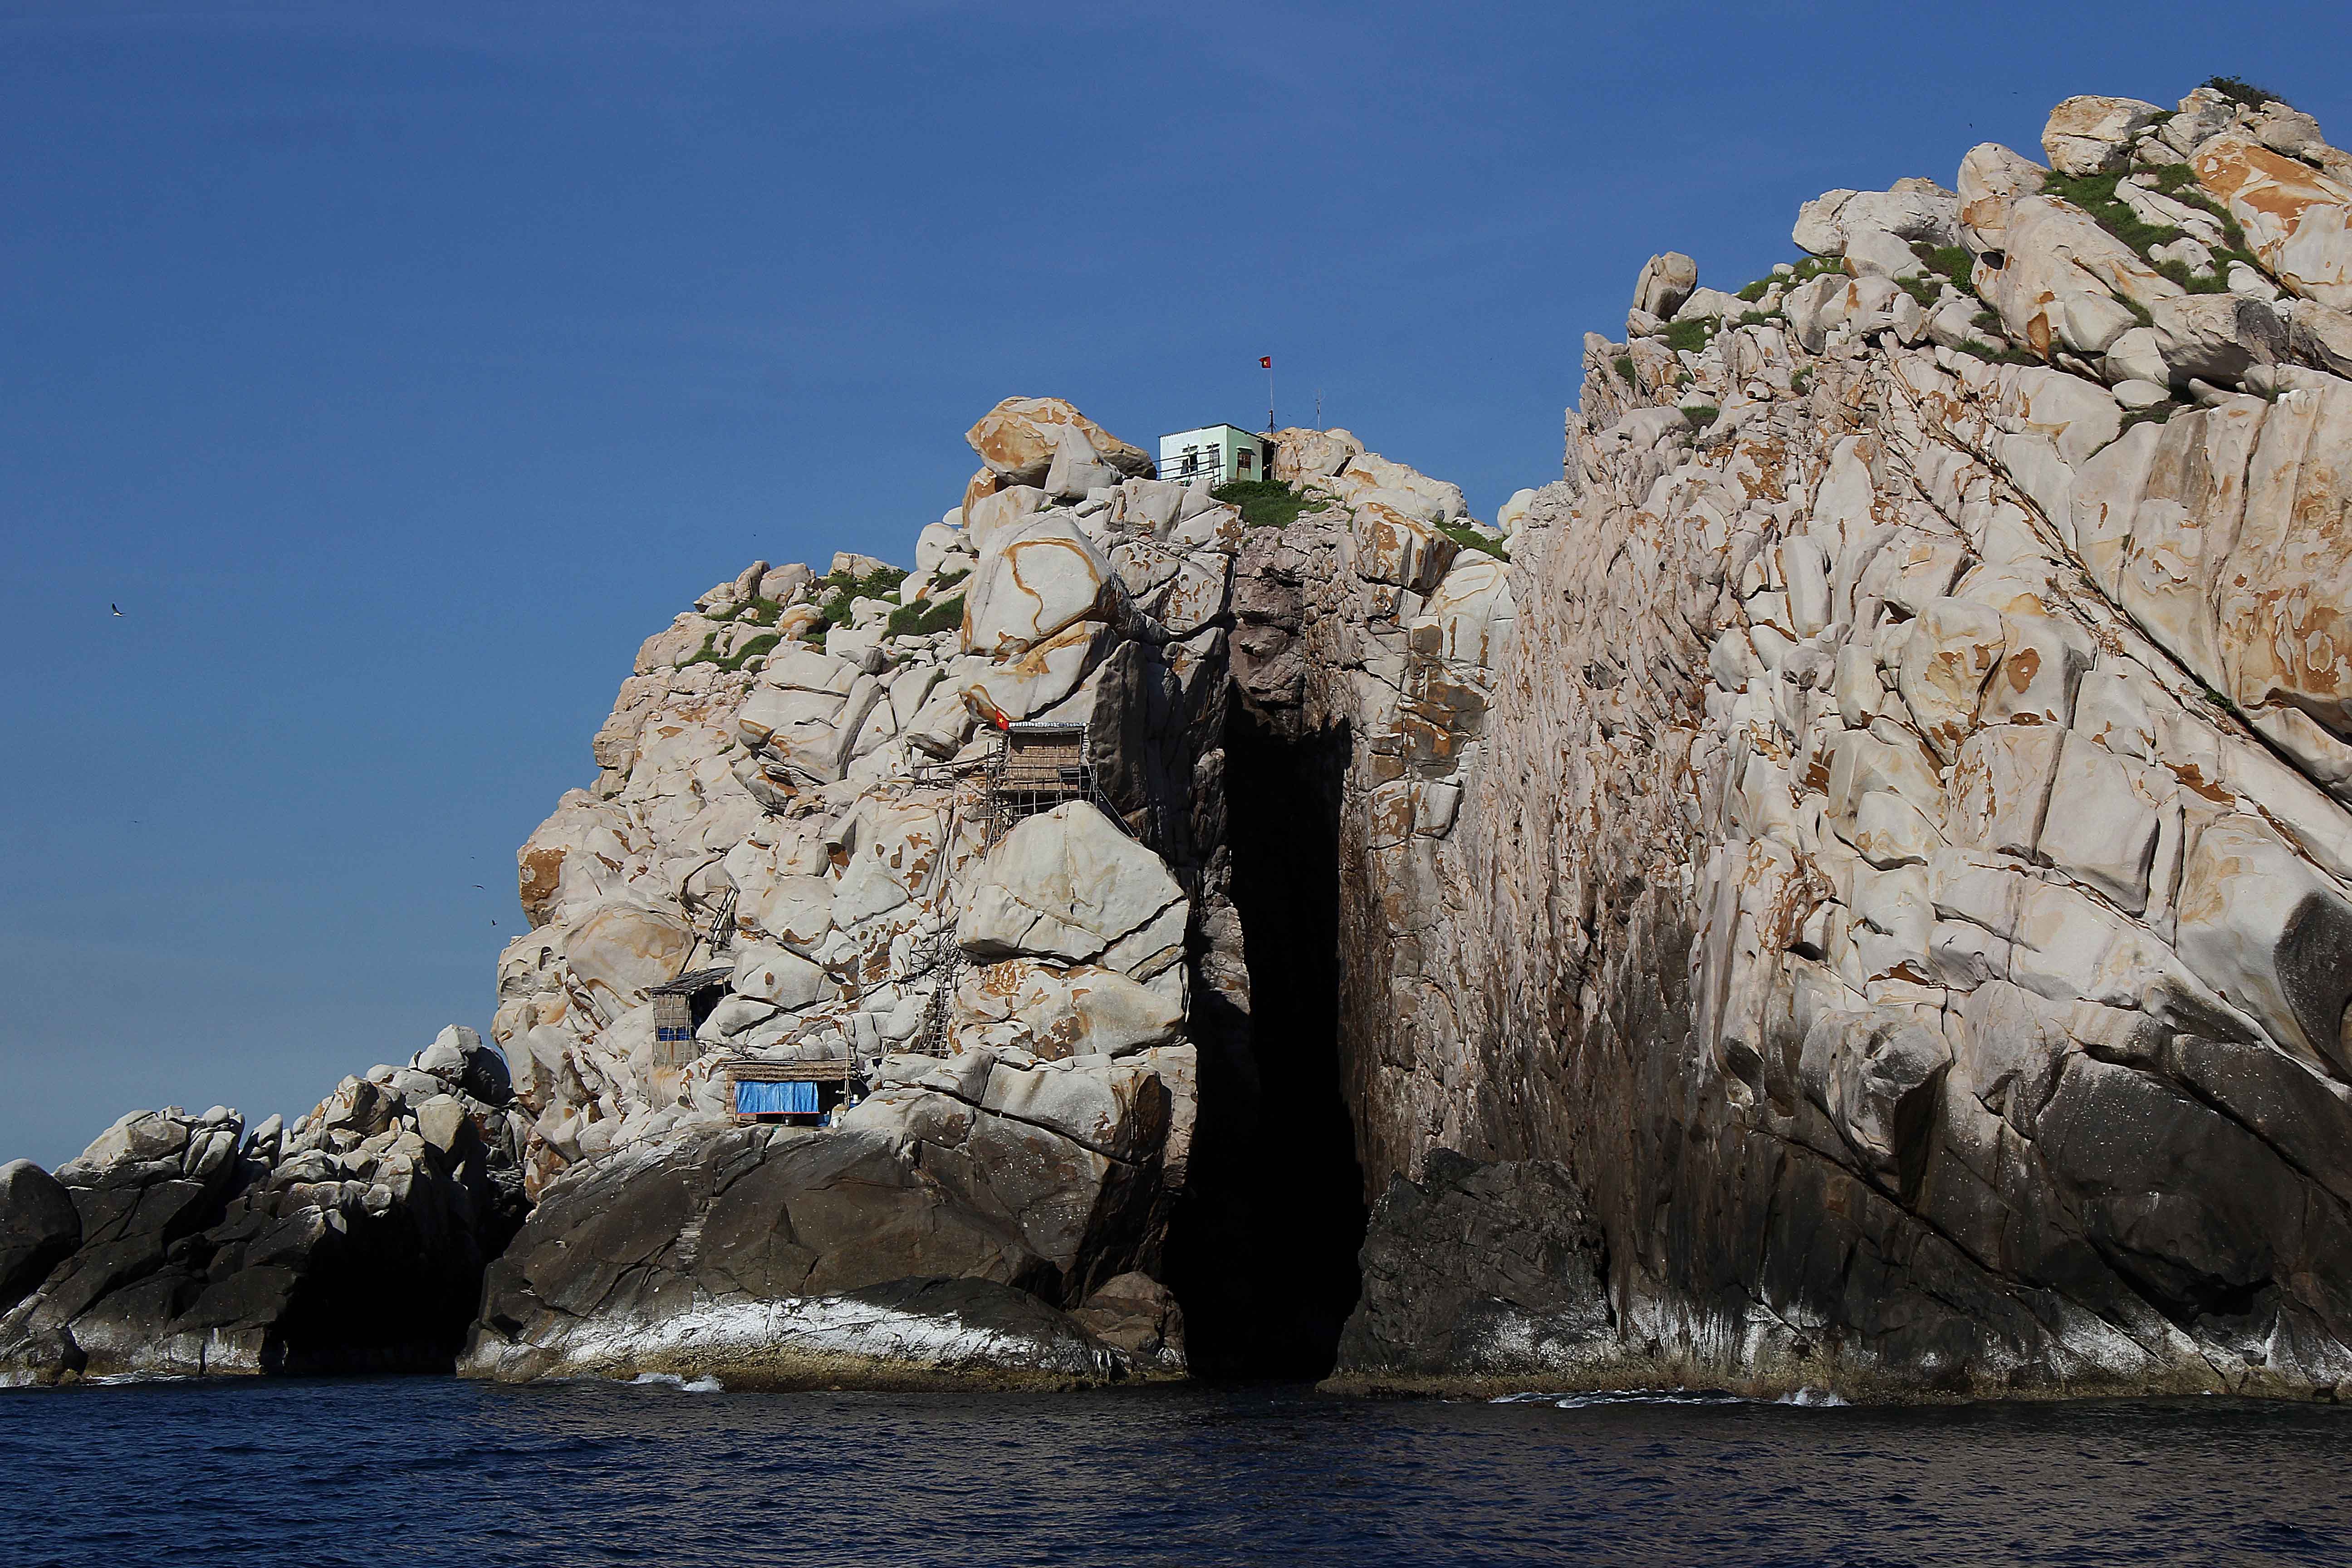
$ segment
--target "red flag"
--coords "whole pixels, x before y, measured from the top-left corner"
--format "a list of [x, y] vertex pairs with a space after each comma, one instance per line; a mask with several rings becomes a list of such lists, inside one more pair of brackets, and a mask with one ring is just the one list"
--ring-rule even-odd
[[1272, 365], [1272, 361], [1270, 356], [1262, 356], [1259, 363], [1263, 368], [1270, 369]]

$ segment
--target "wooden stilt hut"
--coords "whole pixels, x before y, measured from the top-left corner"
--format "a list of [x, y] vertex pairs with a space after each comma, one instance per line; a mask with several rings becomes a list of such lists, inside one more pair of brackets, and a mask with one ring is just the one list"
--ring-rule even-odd
[[732, 967], [715, 967], [689, 973], [647, 991], [655, 1005], [656, 1066], [683, 1066], [700, 1054], [695, 1041], [696, 1031], [725, 994], [732, 975]]
[[818, 1061], [768, 1061], [740, 1059], [730, 1063], [726, 1070], [729, 1086], [729, 1101], [735, 1122], [773, 1121], [811, 1126], [855, 1094], [857, 1081], [856, 1060], [847, 1058]]

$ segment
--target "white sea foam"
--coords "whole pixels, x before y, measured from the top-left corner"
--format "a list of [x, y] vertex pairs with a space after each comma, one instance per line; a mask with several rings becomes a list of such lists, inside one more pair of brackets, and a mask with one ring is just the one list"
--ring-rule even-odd
[[1533, 1392], [1507, 1394], [1490, 1399], [1491, 1404], [1548, 1404], [1559, 1409], [1580, 1409], [1617, 1405], [1680, 1405], [1708, 1406], [1750, 1405], [1769, 1405], [1814, 1407], [1844, 1406], [1849, 1402], [1829, 1391], [1806, 1387], [1773, 1399], [1738, 1395], [1727, 1392], [1645, 1389], [1594, 1392], [1562, 1396], [1555, 1393]]
[[723, 1387], [717, 1376], [708, 1375], [690, 1380], [675, 1373], [644, 1373], [628, 1381], [631, 1385], [655, 1384], [667, 1386], [688, 1393], [711, 1393], [723, 1392]]
[[[979, 1365], [1035, 1366], [1082, 1374], [1101, 1371], [1086, 1352], [994, 1328], [968, 1325], [954, 1314], [928, 1315], [841, 1298], [796, 1298], [775, 1300], [703, 1303], [649, 1322], [639, 1321], [583, 1324], [563, 1336], [555, 1345], [573, 1367], [583, 1370], [669, 1354], [698, 1359], [731, 1355], [759, 1356], [778, 1351], [943, 1366]], [[672, 1374], [643, 1374], [638, 1383]]]

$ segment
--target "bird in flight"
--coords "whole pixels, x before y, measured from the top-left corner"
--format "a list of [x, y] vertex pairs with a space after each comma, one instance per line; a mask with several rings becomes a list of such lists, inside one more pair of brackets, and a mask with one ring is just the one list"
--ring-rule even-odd
[[114, 616], [119, 617], [122, 617], [124, 613], [120, 610], [119, 605], [110, 602], [110, 607]]
[[474, 884], [473, 887], [478, 889], [487, 890], [482, 884]]

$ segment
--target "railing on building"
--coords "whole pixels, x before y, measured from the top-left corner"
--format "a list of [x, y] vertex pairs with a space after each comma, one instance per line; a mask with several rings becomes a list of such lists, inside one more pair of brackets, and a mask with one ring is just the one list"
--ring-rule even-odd
[[1204, 451], [1183, 453], [1160, 465], [1160, 478], [1189, 486], [1203, 482], [1212, 489], [1223, 483], [1223, 456], [1221, 449], [1211, 448]]

